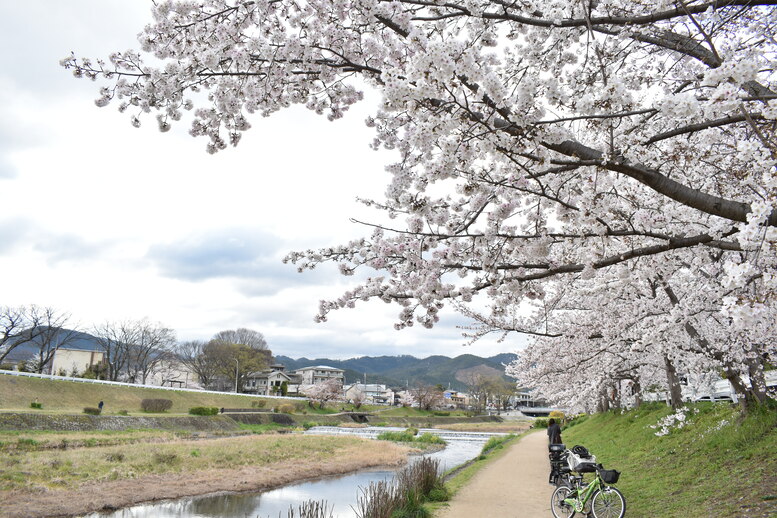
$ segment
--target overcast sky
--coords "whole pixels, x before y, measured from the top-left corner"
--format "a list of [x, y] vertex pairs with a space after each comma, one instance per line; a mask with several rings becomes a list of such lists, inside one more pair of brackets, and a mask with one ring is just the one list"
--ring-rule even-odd
[[335, 297], [348, 288], [350, 280], [329, 267], [298, 275], [294, 267], [280, 262], [288, 251], [340, 244], [370, 231], [349, 222], [349, 216], [371, 221], [380, 218], [357, 203], [355, 197], [380, 197], [389, 178], [382, 168], [394, 157], [368, 149], [373, 134], [363, 123], [372, 106], [366, 101], [335, 123], [299, 107], [266, 118], [255, 117], [239, 146], [211, 156], [205, 152], [206, 139], [189, 137], [187, 120], [162, 135], [151, 116], [139, 130], [112, 106], [96, 108], [99, 83], [74, 78], [58, 62], [72, 51], [79, 57], [105, 58], [113, 51], [137, 48], [135, 36], [150, 19], [147, 2], [111, 0], [0, 2], [0, 175], [0, 305], [36, 304], [66, 310], [84, 331], [101, 322], [147, 317], [175, 330], [180, 340], [207, 339], [219, 330], [246, 327], [262, 332], [276, 355], [343, 358], [367, 355], [493, 354], [514, 351], [514, 345], [486, 342], [466, 348], [458, 326], [468, 322], [447, 311], [437, 329], [393, 330], [398, 307], [376, 302], [333, 313], [326, 324], [313, 323], [319, 299]]

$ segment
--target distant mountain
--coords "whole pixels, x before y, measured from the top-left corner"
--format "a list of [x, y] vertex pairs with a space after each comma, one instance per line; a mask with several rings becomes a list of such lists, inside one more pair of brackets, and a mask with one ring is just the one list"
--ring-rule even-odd
[[306, 358], [295, 359], [281, 355], [275, 356], [275, 362], [285, 364], [287, 371], [315, 365], [325, 365], [345, 370], [346, 384], [364, 380], [366, 374], [367, 382], [384, 384], [394, 387], [412, 386], [417, 383], [438, 384], [457, 390], [466, 390], [468, 375], [475, 373], [504, 376], [504, 364], [508, 364], [516, 358], [516, 354], [504, 353], [489, 358], [485, 358], [469, 354], [461, 355], [454, 358], [437, 355], [421, 359], [408, 355], [396, 356], [360, 357], [344, 360], [337, 360], [325, 358], [310, 359]]

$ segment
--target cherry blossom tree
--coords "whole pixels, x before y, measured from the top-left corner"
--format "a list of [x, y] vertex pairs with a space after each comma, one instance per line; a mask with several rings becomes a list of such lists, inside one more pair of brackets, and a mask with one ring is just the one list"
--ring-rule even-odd
[[324, 405], [329, 401], [340, 400], [343, 396], [343, 389], [341, 383], [335, 379], [331, 379], [320, 383], [300, 387], [300, 392], [307, 396], [312, 403], [318, 403], [320, 408], [324, 408]]
[[[322, 301], [317, 319], [324, 322], [329, 312], [375, 298], [401, 305], [397, 327], [434, 326], [445, 303], [451, 303], [491, 330], [530, 333], [551, 348], [604, 344], [612, 359], [592, 365], [605, 401], [619, 375], [617, 360], [637, 373], [654, 368], [667, 373], [694, 357], [737, 378], [759, 370], [772, 354], [777, 229], [775, 157], [777, 106], [773, 2], [756, 0], [602, 1], [549, 1], [313, 0], [158, 1], [152, 8], [153, 21], [139, 35], [141, 51], [116, 52], [105, 61], [69, 56], [61, 62], [77, 76], [103, 81], [97, 106], [116, 104], [135, 126], [152, 114], [162, 132], [191, 112], [191, 135], [206, 137], [209, 153], [237, 144], [255, 113], [266, 116], [297, 103], [335, 120], [363, 97], [361, 88], [376, 89], [383, 97], [367, 123], [374, 133], [373, 147], [394, 150], [398, 159], [386, 167], [393, 177], [383, 200], [362, 200], [393, 219], [392, 225], [372, 223], [372, 235], [345, 245], [287, 255], [301, 271], [331, 260], [347, 276], [364, 269], [377, 272], [336, 299]], [[567, 319], [598, 310], [590, 302], [571, 310], [589, 292], [608, 309], [587, 325], [588, 337], [574, 329], [574, 319], [552, 331], [568, 338], [537, 335], [540, 318], [524, 316], [524, 305], [539, 301], [539, 317], [562, 307]], [[625, 318], [618, 304], [641, 315], [664, 313], [662, 333], [650, 344], [653, 327]], [[620, 274], [637, 286], [614, 297], [605, 288]], [[637, 350], [653, 350], [660, 340], [664, 352], [643, 366]], [[716, 269], [714, 286], [706, 284], [707, 267]], [[757, 328], [756, 338], [741, 333]], [[641, 296], [647, 282], [652, 296]]]
[[415, 399], [410, 391], [405, 390], [398, 393], [399, 399], [399, 404], [404, 407], [414, 407], [417, 403]]

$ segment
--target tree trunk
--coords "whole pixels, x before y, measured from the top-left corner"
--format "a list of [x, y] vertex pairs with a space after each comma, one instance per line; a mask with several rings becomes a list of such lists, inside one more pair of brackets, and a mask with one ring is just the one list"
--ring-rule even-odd
[[763, 362], [756, 358], [748, 362], [748, 366], [751, 388], [751, 392], [754, 399], [756, 401], [760, 404], [765, 402], [767, 398], [767, 391], [764, 368]]
[[634, 380], [631, 388], [632, 394], [635, 399], [634, 405], [635, 403], [635, 408], [639, 408], [643, 402], [642, 398], [641, 385], [638, 380]]
[[673, 409], [677, 409], [681, 407], [683, 403], [682, 398], [682, 391], [676, 369], [670, 358], [666, 355], [664, 355], [665, 367], [668, 387], [669, 389], [670, 403]]

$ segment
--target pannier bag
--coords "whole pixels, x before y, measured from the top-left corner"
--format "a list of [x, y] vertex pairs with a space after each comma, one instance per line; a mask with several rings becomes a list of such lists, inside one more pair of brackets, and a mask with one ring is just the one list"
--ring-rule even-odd
[[620, 474], [617, 470], [600, 470], [599, 472], [600, 476], [605, 483], [609, 484], [613, 484], [617, 483], [619, 478]]

